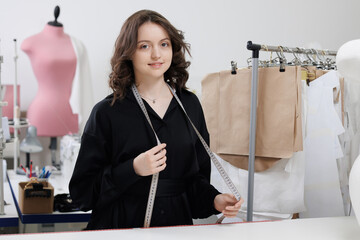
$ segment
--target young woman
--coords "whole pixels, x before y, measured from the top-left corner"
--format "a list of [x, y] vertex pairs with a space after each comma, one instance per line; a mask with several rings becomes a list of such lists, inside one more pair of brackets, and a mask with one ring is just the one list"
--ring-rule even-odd
[[[150, 226], [192, 225], [192, 218], [204, 218], [222, 211], [226, 217], [234, 217], [240, 208], [242, 201], [237, 201], [232, 194], [220, 194], [210, 183], [210, 160], [208, 155], [181, 108], [169, 89], [167, 83], [176, 91], [189, 116], [207, 143], [209, 138], [201, 106], [196, 96], [187, 90], [185, 86], [188, 79], [187, 67], [191, 64], [185, 60], [185, 53], [190, 51], [184, 40], [182, 33], [172, 26], [167, 19], [156, 12], [148, 10], [141, 10], [128, 18], [122, 28], [115, 45], [115, 52], [111, 60], [112, 70], [109, 83], [113, 93], [95, 105], [86, 125], [82, 139], [81, 148], [69, 187], [72, 199], [85, 211], [93, 210], [87, 229], [130, 228], [143, 227], [152, 174], [159, 173], [159, 179]], [[156, 137], [130, 88], [134, 83], [144, 103], [154, 129], [162, 144], [157, 145]]]

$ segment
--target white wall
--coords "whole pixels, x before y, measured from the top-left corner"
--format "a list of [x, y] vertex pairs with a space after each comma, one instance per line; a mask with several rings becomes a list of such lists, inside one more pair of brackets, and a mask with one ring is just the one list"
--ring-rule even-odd
[[[130, 1], [112, 0], [97, 1], [93, 0], [30, 0], [0, 0], [0, 54], [4, 56], [1, 77], [3, 83], [12, 83], [14, 78], [14, 49], [13, 38], [18, 38], [18, 49], [23, 39], [41, 31], [46, 23], [54, 20], [53, 12], [56, 5], [60, 5], [61, 11], [58, 21], [64, 24], [65, 32], [81, 40], [87, 48], [92, 69], [92, 78], [95, 100], [98, 101], [110, 92], [107, 83], [110, 67], [109, 63], [112, 53], [115, 40], [125, 19], [135, 11], [146, 8], [158, 11], [171, 21], [175, 26], [185, 32], [185, 37], [192, 47], [189, 87], [195, 89], [200, 93], [200, 81], [208, 73], [229, 69], [231, 60], [237, 61], [239, 66], [246, 66], [246, 59], [252, 55], [246, 48], [247, 41], [251, 40], [256, 43], [294, 47], [305, 47], [314, 46], [332, 50], [337, 50], [343, 43], [360, 37], [360, 16], [357, 12], [360, 8], [360, 1], [354, 0], [304, 0], [300, 1], [278, 0], [254, 0], [250, 1], [236, 0], [186, 0], [178, 1], [156, 0], [134, 0]], [[18, 81], [21, 86], [21, 110], [25, 111], [36, 94], [37, 88], [37, 82], [32, 71], [28, 57], [20, 50], [18, 50]]]

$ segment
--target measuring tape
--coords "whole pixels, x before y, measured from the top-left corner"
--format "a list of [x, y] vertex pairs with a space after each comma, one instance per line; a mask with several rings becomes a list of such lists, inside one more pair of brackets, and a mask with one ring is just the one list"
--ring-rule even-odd
[[[241, 196], [234, 184], [222, 166], [217, 158], [221, 158], [220, 157], [213, 153], [201, 135], [198, 131], [188, 115], [180, 100], [173, 89], [172, 89], [170, 85], [168, 83], [168, 86], [170, 90], [187, 117], [197, 135], [204, 147], [210, 157], [210, 158], [217, 169], [220, 175], [231, 192], [239, 202]], [[225, 217], [223, 216], [218, 219], [216, 223], [221, 223]]]
[[[152, 214], [153, 207], [156, 193], [158, 182], [159, 177], [159, 173], [152, 174], [152, 178], [150, 188], [147, 205], [144, 222], [144, 227], [146, 228], [150, 227], [151, 218]], [[145, 115], [145, 116], [151, 127], [155, 135], [157, 141], [157, 145], [161, 144], [156, 134], [145, 106], [139, 93], [134, 83], [132, 86], [132, 90], [136, 99]]]
[[[197, 135], [211, 159], [227, 186], [238, 201], [240, 200], [241, 196], [236, 188], [234, 184], [224, 169], [217, 158], [218, 156], [212, 152], [207, 144], [198, 131], [188, 115], [180, 100], [174, 91], [169, 84], [167, 84], [170, 90], [180, 106], [184, 112], [189, 121]], [[146, 211], [144, 225], [145, 228], [149, 227], [150, 225], [151, 218], [154, 201], [156, 193], [157, 185], [158, 181], [159, 173], [155, 173], [157, 174], [153, 174], [150, 189]], [[137, 101], [140, 107], [144, 113], [156, 137], [157, 144], [161, 144], [152, 125], [148, 114], [145, 106], [139, 93], [134, 83], [132, 86], [132, 90]], [[224, 218], [224, 215], [217, 220], [217, 223], [221, 223]]]

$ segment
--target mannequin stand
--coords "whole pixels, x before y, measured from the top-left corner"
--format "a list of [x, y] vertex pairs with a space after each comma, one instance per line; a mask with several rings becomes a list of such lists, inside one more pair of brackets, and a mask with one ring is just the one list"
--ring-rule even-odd
[[50, 140], [50, 144], [49, 148], [51, 152], [51, 158], [52, 166], [56, 168], [57, 169], [53, 171], [52, 174], [59, 175], [61, 174], [61, 164], [57, 161], [56, 157], [57, 145], [57, 138], [55, 137], [51, 137]]

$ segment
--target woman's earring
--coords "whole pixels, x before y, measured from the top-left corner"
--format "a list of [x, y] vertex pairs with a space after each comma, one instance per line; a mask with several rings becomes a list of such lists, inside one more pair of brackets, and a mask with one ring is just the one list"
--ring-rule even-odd
[[168, 79], [165, 81], [169, 83], [171, 81]]

